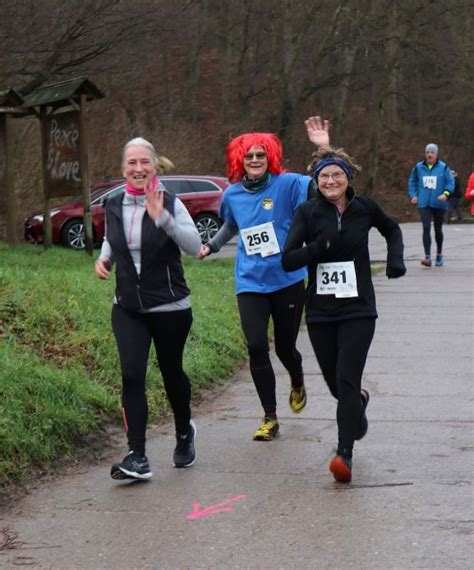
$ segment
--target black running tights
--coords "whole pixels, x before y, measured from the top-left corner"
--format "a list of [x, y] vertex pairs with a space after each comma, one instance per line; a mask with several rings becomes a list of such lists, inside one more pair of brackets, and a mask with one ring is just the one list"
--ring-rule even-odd
[[435, 239], [437, 247], [437, 253], [441, 255], [443, 244], [443, 233], [442, 228], [445, 210], [441, 208], [434, 208], [427, 207], [423, 208], [419, 208], [419, 212], [423, 227], [423, 244], [426, 257], [431, 255], [431, 221], [433, 220], [434, 223]]
[[375, 329], [375, 318], [360, 318], [348, 320], [323, 323], [308, 323], [307, 327], [310, 339], [322, 373], [331, 393], [337, 400], [337, 418], [339, 443], [338, 449], [352, 450], [354, 442], [354, 436], [358, 428], [361, 412], [361, 386], [362, 374]]
[[242, 328], [246, 338], [250, 360], [250, 369], [262, 407], [265, 413], [276, 413], [275, 376], [269, 356], [268, 328], [270, 315], [273, 319], [275, 351], [278, 357], [290, 375], [292, 385], [296, 387], [301, 386], [303, 382], [302, 357], [296, 347], [296, 341], [300, 325], [304, 301], [304, 282], [301, 281], [293, 285], [268, 294], [258, 293], [242, 293], [237, 296]]
[[145, 381], [150, 348], [153, 341], [160, 370], [162, 375], [167, 396], [174, 414], [177, 433], [187, 433], [191, 416], [190, 403], [191, 393], [190, 382], [182, 367], [183, 353], [186, 340], [192, 324], [192, 309], [188, 309], [168, 312], [144, 313], [130, 312], [114, 304], [112, 311], [112, 326], [115, 336], [120, 357], [122, 376], [122, 402], [123, 416], [129, 448], [141, 454], [145, 453], [146, 430], [148, 415]]

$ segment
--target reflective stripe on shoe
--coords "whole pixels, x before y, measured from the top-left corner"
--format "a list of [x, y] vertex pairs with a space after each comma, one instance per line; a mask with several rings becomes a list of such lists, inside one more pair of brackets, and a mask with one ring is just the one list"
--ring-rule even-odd
[[147, 479], [151, 478], [153, 474], [152, 473], [151, 471], [146, 473], [139, 473], [135, 471], [130, 471], [122, 467], [118, 467], [120, 473], [121, 472], [126, 477], [118, 477], [111, 473], [112, 478], [117, 479], [125, 478], [142, 479], [146, 480]]
[[135, 479], [145, 480], [151, 478], [153, 474], [150, 470], [148, 459], [144, 456], [141, 456], [131, 450], [124, 459], [122, 463], [113, 464], [111, 470], [111, 477], [116, 480]]

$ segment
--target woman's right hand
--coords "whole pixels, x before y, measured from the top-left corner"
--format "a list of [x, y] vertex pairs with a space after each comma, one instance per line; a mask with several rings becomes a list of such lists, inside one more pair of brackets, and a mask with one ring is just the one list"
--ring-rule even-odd
[[330, 142], [329, 134], [330, 124], [328, 120], [324, 120], [319, 116], [311, 116], [304, 122], [309, 140], [319, 148], [323, 148], [329, 146]]
[[99, 279], [101, 279], [105, 280], [109, 278], [110, 273], [109, 271], [110, 263], [108, 259], [100, 259], [100, 258], [96, 261], [95, 265], [95, 269], [96, 275]]
[[207, 245], [203, 244], [202, 243], [200, 250], [198, 254], [196, 255], [197, 259], [201, 260], [203, 259], [211, 253], [211, 251], [209, 247]]

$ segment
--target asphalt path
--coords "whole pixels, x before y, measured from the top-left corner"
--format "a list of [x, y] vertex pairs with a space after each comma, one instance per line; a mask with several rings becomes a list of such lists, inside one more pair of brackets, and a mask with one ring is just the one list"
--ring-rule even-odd
[[[248, 370], [245, 366], [214, 401], [206, 403], [196, 411], [198, 461], [191, 469], [177, 470], [171, 464], [174, 436], [171, 423], [151, 430], [147, 451], [155, 474], [148, 483], [114, 482], [109, 475], [112, 456], [41, 485], [0, 517], [0, 567], [9, 568], [25, 565], [35, 568], [126, 568], [347, 569], [472, 569], [473, 503], [473, 465], [474, 225], [445, 226], [445, 267], [428, 269], [421, 267], [421, 224], [404, 224], [403, 229], [406, 248], [407, 276], [388, 281], [382, 272], [374, 277], [379, 314], [374, 341], [370, 351], [363, 383], [372, 393], [368, 410], [369, 432], [363, 441], [356, 443], [352, 484], [335, 483], [327, 468], [336, 442], [335, 403], [327, 391], [303, 326], [298, 341], [303, 356], [309, 404], [300, 415], [293, 415], [288, 406], [289, 378], [272, 352], [277, 379], [281, 437], [271, 443], [251, 441], [262, 415]], [[382, 263], [385, 258], [385, 242], [375, 232], [370, 239], [371, 258]]]

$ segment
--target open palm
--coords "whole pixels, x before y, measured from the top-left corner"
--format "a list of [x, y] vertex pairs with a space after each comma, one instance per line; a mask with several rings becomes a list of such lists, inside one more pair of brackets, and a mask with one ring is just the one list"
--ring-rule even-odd
[[319, 147], [324, 147], [329, 146], [330, 140], [329, 136], [329, 132], [330, 124], [328, 120], [322, 120], [320, 116], [310, 116], [305, 122], [305, 124], [309, 140], [314, 144]]

